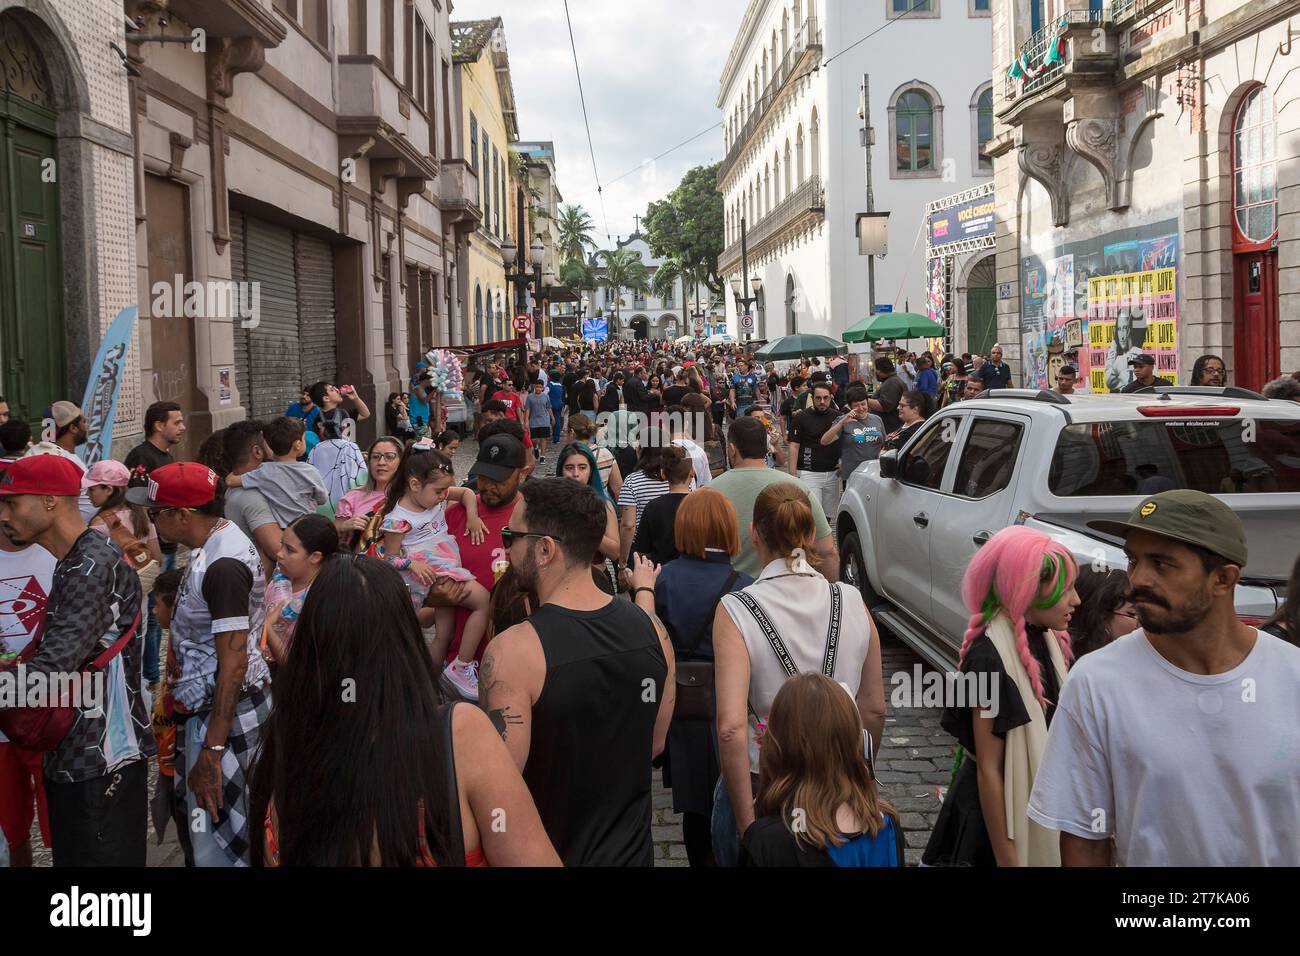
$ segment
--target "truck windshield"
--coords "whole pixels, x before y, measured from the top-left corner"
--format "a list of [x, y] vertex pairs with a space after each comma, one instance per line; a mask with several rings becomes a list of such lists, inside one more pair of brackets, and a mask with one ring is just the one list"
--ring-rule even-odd
[[1060, 434], [1049, 472], [1049, 488], [1054, 495], [1064, 497], [1148, 495], [1175, 489], [1192, 489], [1214, 494], [1300, 493], [1300, 420], [1220, 419], [1216, 420], [1131, 420], [1068, 425]]

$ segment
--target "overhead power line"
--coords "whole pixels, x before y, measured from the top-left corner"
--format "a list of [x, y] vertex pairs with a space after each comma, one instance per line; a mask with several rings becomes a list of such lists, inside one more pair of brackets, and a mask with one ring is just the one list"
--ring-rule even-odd
[[607, 242], [611, 239], [608, 221], [603, 198], [603, 188], [600, 181], [594, 149], [594, 142], [591, 134], [581, 75], [568, 3], [568, 0], [564, 0], [567, 27], [569, 33], [583, 116], [597, 190], [600, 197], [602, 216], [605, 226]]

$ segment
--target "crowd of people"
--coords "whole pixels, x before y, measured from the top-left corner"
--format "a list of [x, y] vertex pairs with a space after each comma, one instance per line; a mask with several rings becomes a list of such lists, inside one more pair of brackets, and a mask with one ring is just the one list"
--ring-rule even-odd
[[[40, 708], [0, 702], [0, 846], [12, 865], [31, 865], [33, 820], [56, 865], [145, 865], [150, 819], [157, 839], [174, 824], [187, 864], [198, 866], [383, 865], [651, 865], [654, 767], [662, 768], [691, 866], [903, 866], [902, 821], [878, 791], [873, 762], [884, 738], [886, 699], [880, 634], [859, 590], [841, 582], [833, 523], [848, 476], [885, 450], [901, 448], [936, 408], [1011, 384], [999, 347], [983, 356], [881, 355], [862, 369], [840, 357], [764, 366], [738, 347], [692, 349], [642, 341], [547, 350], [507, 367], [489, 360], [466, 377], [475, 461], [457, 474], [458, 433], [446, 431], [425, 368], [384, 406], [387, 431], [361, 448], [356, 427], [371, 414], [354, 389], [315, 382], [279, 418], [238, 421], [206, 438], [192, 460], [172, 460], [186, 433], [185, 409], [163, 401], [146, 410], [145, 440], [122, 460], [84, 466], [74, 452], [87, 433], [80, 408], [54, 403], [55, 439], [33, 444], [25, 423], [0, 423], [0, 576], [28, 603], [0, 639], [0, 664], [46, 675], [89, 673], [109, 687], [101, 707], [73, 706], [66, 734], [52, 734]], [[1258, 630], [1237, 620], [1231, 596], [1248, 554], [1240, 518], [1210, 495], [1172, 490], [1148, 498], [1110, 532], [1127, 539], [1129, 570], [1080, 569], [1069, 549], [1021, 525], [996, 533], [967, 569], [963, 597], [971, 613], [959, 667], [995, 700], [947, 701], [942, 725], [958, 742], [955, 774], [923, 858], [926, 866], [1300, 864], [1300, 790], [1293, 739], [1300, 725], [1300, 561], [1282, 610]], [[1223, 382], [1211, 355], [1194, 374]]]

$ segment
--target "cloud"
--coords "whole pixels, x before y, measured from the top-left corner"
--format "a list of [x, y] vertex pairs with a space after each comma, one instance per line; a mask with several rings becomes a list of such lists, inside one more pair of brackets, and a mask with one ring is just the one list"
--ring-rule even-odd
[[651, 158], [722, 120], [714, 104], [722, 70], [748, 2], [741, 0], [568, 0], [597, 166], [604, 189], [604, 216], [593, 172], [562, 0], [463, 0], [452, 13], [455, 21], [503, 16], [522, 140], [554, 140], [559, 188], [565, 201], [584, 205], [595, 221], [598, 241], [605, 246], [606, 220], [610, 235], [626, 237], [634, 228], [633, 215], [643, 215], [649, 202], [663, 198], [690, 168], [718, 161], [724, 153], [721, 126], [668, 156], [651, 163]]

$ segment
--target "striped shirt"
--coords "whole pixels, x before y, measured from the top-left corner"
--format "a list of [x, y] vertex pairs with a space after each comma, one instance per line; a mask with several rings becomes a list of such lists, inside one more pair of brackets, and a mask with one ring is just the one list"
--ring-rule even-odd
[[652, 478], [643, 470], [639, 470], [626, 479], [621, 487], [617, 502], [620, 507], [636, 507], [636, 523], [638, 528], [646, 506], [655, 499], [667, 493], [669, 489], [669, 483], [663, 480]]

